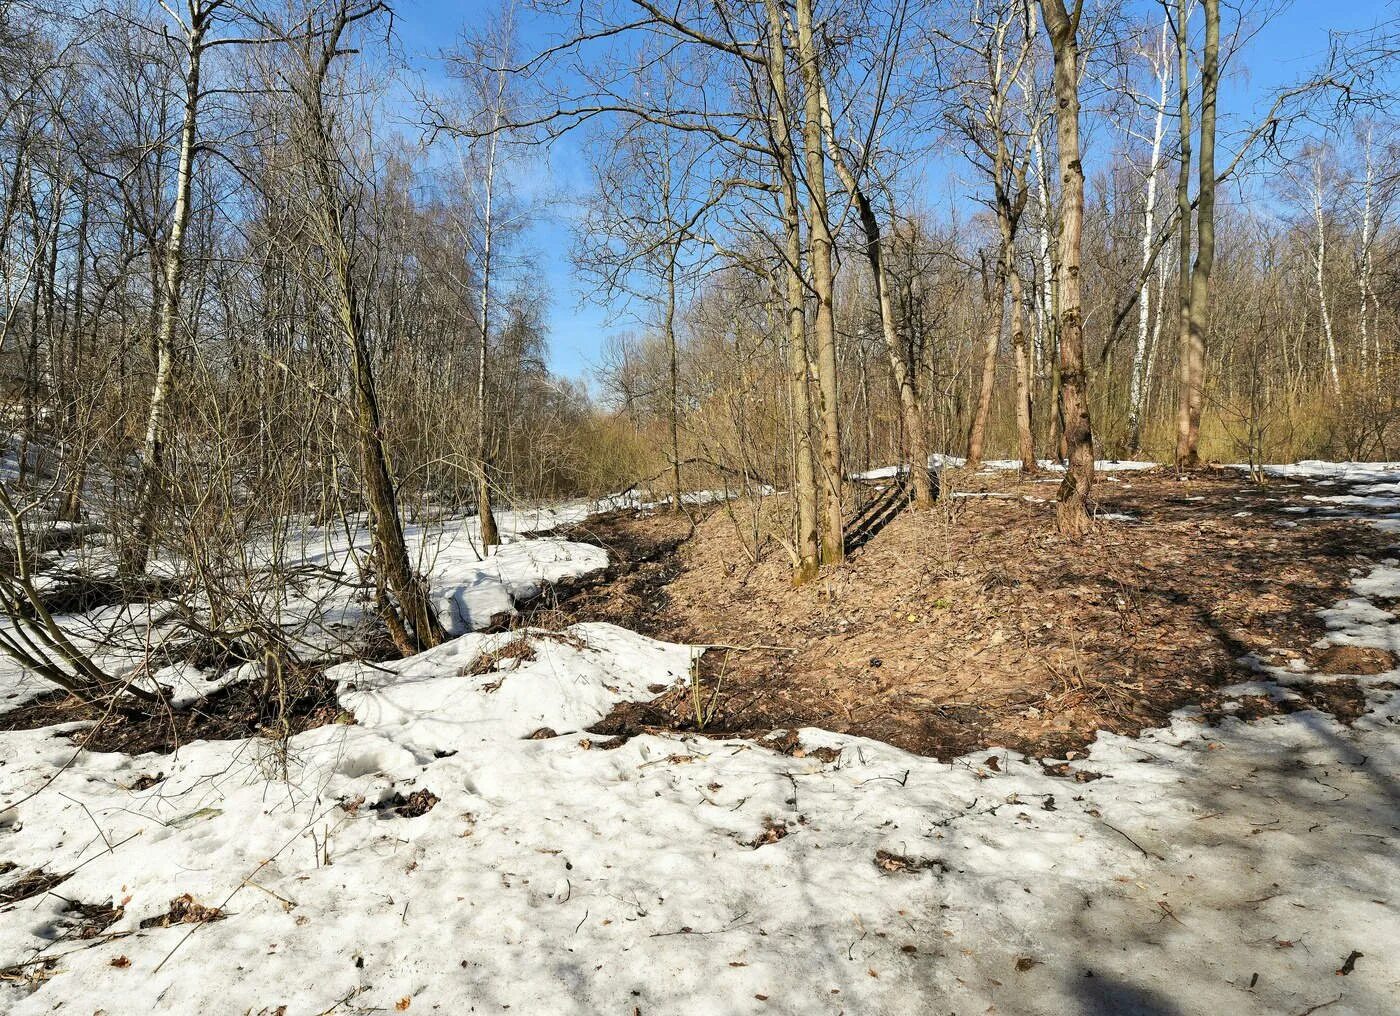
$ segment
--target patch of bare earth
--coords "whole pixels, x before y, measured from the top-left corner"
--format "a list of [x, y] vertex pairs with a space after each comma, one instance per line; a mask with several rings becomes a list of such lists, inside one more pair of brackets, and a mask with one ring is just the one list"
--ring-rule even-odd
[[49, 692], [0, 715], [0, 731], [35, 729], [56, 724], [84, 723], [83, 727], [63, 733], [78, 746], [100, 752], [167, 753], [195, 740], [234, 740], [257, 736], [282, 737], [342, 719], [333, 684], [316, 668], [302, 668], [289, 676], [283, 693], [261, 682], [244, 681], [231, 684], [181, 708], [148, 707], [135, 702], [89, 702], [62, 691]]
[[[700, 664], [700, 696], [679, 688], [650, 703], [625, 703], [594, 729], [612, 736], [659, 728], [751, 735], [808, 725], [875, 738], [924, 755], [948, 758], [994, 744], [1048, 758], [1080, 750], [1102, 729], [1131, 735], [1162, 723], [1173, 709], [1199, 703], [1208, 718], [1219, 714], [1219, 688], [1248, 674], [1237, 661], [1248, 652], [1280, 665], [1294, 658], [1331, 672], [1364, 673], [1360, 668], [1339, 670], [1311, 645], [1325, 632], [1315, 612], [1349, 595], [1348, 581], [1386, 551], [1387, 539], [1368, 525], [1338, 520], [1305, 520], [1281, 511], [1304, 491], [1296, 486], [1255, 488], [1233, 474], [1201, 473], [1182, 481], [1164, 470], [1098, 478], [1098, 511], [1132, 518], [1100, 521], [1082, 545], [1061, 540], [1054, 531], [1055, 483], [1007, 474], [954, 477], [953, 488], [962, 496], [946, 498], [930, 512], [904, 511], [839, 567], [800, 589], [790, 586], [788, 557], [771, 542], [755, 563], [740, 554], [734, 514], [714, 510], [696, 524], [668, 514], [641, 517], [618, 514], [570, 534], [633, 556], [608, 579], [531, 618], [531, 624], [607, 620], [666, 639], [725, 646], [707, 651]], [[1247, 715], [1316, 706], [1349, 721], [1365, 707], [1356, 683], [1342, 680], [1301, 692], [1302, 702], [1250, 702]]]

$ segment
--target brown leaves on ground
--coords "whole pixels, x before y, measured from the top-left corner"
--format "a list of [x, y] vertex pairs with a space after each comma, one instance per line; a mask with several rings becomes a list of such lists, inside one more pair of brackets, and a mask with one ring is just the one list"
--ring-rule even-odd
[[[1273, 663], [1312, 662], [1311, 646], [1326, 632], [1315, 612], [1349, 596], [1351, 575], [1385, 553], [1386, 538], [1361, 522], [1315, 518], [1302, 527], [1286, 509], [1310, 490], [1302, 484], [1252, 485], [1233, 473], [1195, 474], [1187, 481], [1159, 470], [1103, 475], [1096, 486], [1099, 511], [1133, 519], [1100, 519], [1082, 542], [1066, 542], [1054, 531], [1055, 482], [1008, 473], [953, 477], [958, 493], [925, 512], [904, 511], [841, 566], [793, 589], [787, 555], [770, 539], [754, 564], [742, 557], [736, 523], [754, 512], [742, 503], [709, 514], [670, 561], [620, 576], [558, 607], [558, 624], [598, 619], [633, 626], [655, 637], [713, 645], [697, 665], [703, 687], [722, 689], [704, 734], [753, 736], [810, 726], [879, 739], [917, 753], [949, 759], [992, 744], [1039, 756], [1064, 758], [1083, 749], [1101, 729], [1131, 735], [1160, 724], [1176, 708], [1200, 702], [1218, 716], [1218, 688], [1251, 675], [1237, 661], [1249, 653]], [[645, 728], [695, 729], [694, 707], [688, 690], [680, 687], [644, 705], [625, 704], [593, 730], [627, 736]], [[1330, 692], [1301, 688], [1299, 701], [1264, 705], [1276, 711], [1302, 707], [1327, 709], [1347, 721], [1364, 705], [1355, 689], [1337, 683]], [[1388, 661], [1349, 653], [1315, 661], [1323, 672], [1373, 672]], [[625, 545], [626, 518], [609, 519], [609, 539]], [[640, 517], [634, 545], [653, 535], [655, 520]]]
[[763, 819], [763, 830], [758, 836], [750, 840], [740, 841], [743, 845], [756, 849], [763, 846], [775, 843], [789, 835], [789, 829], [786, 823], [768, 816]]
[[92, 904], [70, 901], [65, 908], [61, 920], [68, 927], [61, 937], [65, 939], [89, 940], [97, 937], [124, 916], [124, 908], [109, 899], [106, 903]]
[[[13, 710], [0, 713], [0, 730], [24, 730], [77, 721], [91, 721], [90, 725], [68, 735], [75, 744], [95, 752], [119, 752], [133, 756], [149, 752], [168, 753], [194, 740], [237, 740], [260, 736], [288, 736], [343, 719], [333, 683], [324, 677], [324, 667], [288, 663], [281, 672], [289, 687], [285, 698], [269, 697], [261, 681], [241, 681], [226, 685], [186, 707], [174, 710], [165, 708], [143, 709], [124, 702], [118, 709], [105, 702], [88, 703], [60, 691], [42, 695]], [[143, 775], [132, 789], [150, 789]]]
[[57, 972], [57, 959], [45, 957], [39, 960], [22, 963], [0, 968], [0, 983], [7, 983], [22, 987], [31, 992], [36, 991]]
[[0, 905], [22, 901], [48, 892], [68, 879], [72, 873], [52, 873], [37, 868], [28, 872], [0, 888]]
[[221, 920], [226, 916], [220, 908], [201, 904], [190, 894], [186, 893], [171, 900], [169, 909], [166, 913], [143, 919], [138, 927], [145, 929], [154, 927], [167, 928], [178, 925], [191, 924], [201, 924]]
[[1312, 658], [1313, 668], [1322, 673], [1371, 676], [1395, 669], [1398, 662], [1393, 654], [1382, 649], [1344, 645], [1332, 645], [1314, 654]]
[[941, 871], [947, 869], [942, 861], [932, 858], [916, 858], [898, 854], [884, 850], [877, 850], [875, 856], [875, 863], [878, 868], [887, 873], [907, 874], [936, 868]]
[[426, 788], [421, 788], [406, 797], [398, 792], [374, 805], [375, 810], [407, 818], [419, 817], [430, 811], [439, 802], [439, 797]]
[[[517, 668], [521, 663], [536, 660], [536, 653], [528, 638], [522, 635], [515, 638], [495, 650], [482, 653], [465, 669], [465, 673], [471, 676], [480, 676], [500, 670]], [[486, 690], [493, 691], [500, 687], [500, 682], [496, 681], [493, 686], [488, 685]]]

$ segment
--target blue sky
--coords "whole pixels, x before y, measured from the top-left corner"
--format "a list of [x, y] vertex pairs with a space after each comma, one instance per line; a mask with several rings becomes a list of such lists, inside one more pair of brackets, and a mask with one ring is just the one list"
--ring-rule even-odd
[[[543, 216], [525, 239], [537, 258], [543, 285], [551, 293], [548, 317], [551, 368], [566, 377], [585, 377], [597, 363], [607, 336], [636, 327], [623, 308], [602, 308], [584, 294], [569, 259], [571, 209], [592, 183], [585, 154], [576, 142], [566, 139], [523, 175], [522, 189], [553, 194], [552, 211]], [[1268, 106], [1272, 92], [1309, 74], [1327, 53], [1330, 32], [1344, 32], [1367, 28], [1400, 12], [1393, 0], [1297, 0], [1260, 30], [1222, 88], [1222, 111], [1240, 115], [1245, 121]], [[434, 60], [443, 47], [450, 46], [461, 31], [498, 8], [497, 0], [400, 0], [396, 5], [396, 32], [407, 59], [430, 83], [440, 77]], [[947, 179], [929, 179], [926, 203], [946, 201], [951, 188]], [[521, 48], [526, 53], [538, 45], [538, 32], [528, 19], [522, 23]], [[1229, 31], [1232, 19], [1227, 10], [1225, 30]]]

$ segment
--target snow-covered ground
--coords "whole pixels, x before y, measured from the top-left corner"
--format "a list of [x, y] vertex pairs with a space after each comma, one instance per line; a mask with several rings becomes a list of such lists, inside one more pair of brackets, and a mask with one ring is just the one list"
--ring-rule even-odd
[[[532, 535], [577, 523], [602, 510], [630, 502], [627, 498], [599, 502], [577, 501], [547, 507], [502, 511], [497, 522], [504, 544], [485, 553], [475, 516], [405, 525], [405, 538], [414, 565], [427, 576], [432, 603], [449, 632], [458, 635], [487, 626], [493, 617], [513, 611], [515, 602], [537, 594], [545, 585], [604, 569], [608, 562], [606, 551], [594, 545]], [[297, 649], [312, 658], [342, 643], [346, 632], [374, 612], [362, 591], [353, 586], [359, 561], [368, 555], [370, 539], [363, 519], [352, 518], [339, 528], [300, 524], [282, 542], [283, 559], [302, 570], [298, 577], [280, 592], [265, 592], [267, 616], [277, 615]], [[95, 658], [110, 674], [121, 675], [143, 667], [152, 650], [175, 630], [160, 620], [167, 605], [159, 602], [105, 607], [57, 619], [77, 647]], [[213, 690], [218, 684], [251, 676], [240, 669], [217, 677], [186, 664], [156, 669], [148, 678], [174, 690], [176, 704]], [[0, 656], [0, 702], [11, 707], [53, 688], [48, 682], [26, 671], [8, 657]], [[60, 571], [71, 573], [112, 574], [116, 567], [106, 546], [94, 545], [67, 552], [58, 562]], [[256, 585], [258, 569], [267, 567], [275, 558], [270, 540], [258, 539], [246, 549], [249, 586]], [[174, 561], [158, 560], [152, 571], [171, 576], [181, 569]]]
[[[34, 868], [69, 876], [46, 892], [0, 909], [0, 1009], [16, 1013], [322, 1013], [729, 1014], [734, 1013], [979, 1014], [1393, 1013], [1400, 994], [1400, 693], [1400, 671], [1362, 679], [1370, 711], [1349, 728], [1316, 711], [1209, 727], [1189, 710], [1137, 740], [1104, 734], [1064, 777], [1000, 750], [939, 762], [866, 740], [804, 729], [802, 752], [787, 756], [753, 741], [643, 736], [611, 749], [582, 731], [617, 701], [643, 697], [687, 678], [692, 652], [607, 625], [578, 625], [561, 634], [527, 633], [530, 652], [505, 652], [514, 636], [469, 634], [408, 661], [338, 668], [342, 703], [358, 722], [313, 729], [290, 740], [285, 755], [259, 740], [190, 743], [174, 755], [130, 757], [78, 751], [53, 728], [0, 735], [0, 860], [16, 864], [0, 886]], [[1400, 650], [1400, 564], [1392, 559], [1356, 576], [1352, 597], [1325, 614], [1332, 642]], [[1236, 692], [1279, 696], [1330, 676], [1263, 668]], [[224, 915], [213, 922], [140, 927], [185, 894]], [[77, 905], [112, 903], [122, 916], [94, 938], [72, 937]], [[502, 586], [534, 581], [531, 562], [498, 558]], [[1356, 483], [1400, 482], [1400, 466], [1369, 469]], [[392, 804], [430, 798], [426, 814], [400, 814]], [[494, 669], [476, 663], [484, 652], [501, 656]]]
[[[1154, 462], [1138, 460], [1095, 460], [1095, 470], [1102, 473], [1129, 472], [1155, 468], [1158, 464]], [[886, 466], [851, 474], [851, 478], [857, 480], [871, 480], [890, 479], [904, 471], [905, 466]], [[934, 469], [965, 466], [967, 461], [964, 457], [935, 453], [929, 457], [929, 468]], [[1020, 470], [1021, 460], [1005, 459], [995, 459], [983, 461], [982, 470], [991, 472]], [[1054, 473], [1064, 473], [1065, 467], [1059, 460], [1041, 459], [1036, 462], [1040, 469]]]

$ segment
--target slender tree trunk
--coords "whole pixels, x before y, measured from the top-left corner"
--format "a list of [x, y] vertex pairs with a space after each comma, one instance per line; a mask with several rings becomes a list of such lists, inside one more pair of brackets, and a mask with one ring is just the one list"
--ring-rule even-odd
[[1156, 268], [1156, 292], [1143, 381], [1144, 419], [1147, 414], [1147, 408], [1151, 393], [1156, 361], [1160, 352], [1163, 311], [1166, 300], [1166, 285], [1167, 279], [1165, 267], [1160, 261]]
[[[498, 135], [493, 131], [489, 137], [486, 164], [484, 201], [482, 279], [480, 295], [478, 356], [477, 360], [475, 457], [478, 517], [482, 546], [487, 549], [499, 545], [500, 539], [492, 504], [487, 418], [487, 378], [489, 363], [488, 353], [491, 319], [492, 276], [493, 206]], [[504, 70], [499, 70], [502, 80], [499, 89], [504, 89]]]
[[[1373, 299], [1372, 281], [1373, 271], [1373, 209], [1375, 166], [1373, 147], [1373, 127], [1368, 125], [1363, 146], [1365, 165], [1358, 273], [1358, 285], [1360, 293], [1359, 331], [1360, 337], [1360, 365], [1363, 378], [1370, 380], [1371, 339], [1369, 324], [1370, 305]], [[1380, 366], [1381, 353], [1378, 342], [1375, 351], [1377, 370]]]
[[1080, 285], [1080, 268], [1084, 203], [1084, 175], [1081, 160], [1079, 129], [1079, 54], [1077, 36], [1082, 0], [1075, 3], [1073, 15], [1066, 10], [1064, 0], [1044, 0], [1043, 11], [1054, 54], [1054, 87], [1061, 181], [1060, 276], [1060, 378], [1065, 438], [1070, 462], [1060, 488], [1057, 521], [1061, 534], [1071, 538], [1082, 538], [1091, 526], [1090, 510], [1094, 469], [1093, 442], [1083, 345], [1083, 326]]
[[1178, 86], [1181, 151], [1177, 196], [1181, 235], [1179, 251], [1180, 373], [1176, 459], [1177, 468], [1192, 468], [1199, 463], [1198, 443], [1204, 395], [1205, 332], [1209, 317], [1210, 279], [1214, 257], [1215, 138], [1218, 85], [1219, 0], [1204, 0], [1206, 34], [1202, 65], [1202, 91], [1198, 180], [1196, 260], [1191, 264], [1189, 179], [1191, 148], [1188, 41], [1188, 0], [1178, 0], [1177, 15]]
[[809, 361], [806, 337], [805, 291], [802, 276], [802, 243], [797, 185], [796, 157], [791, 137], [783, 11], [776, 0], [765, 0], [769, 32], [769, 85], [772, 92], [771, 132], [777, 157], [785, 244], [784, 261], [786, 337], [789, 385], [793, 417], [793, 450], [796, 511], [794, 584], [806, 583], [816, 576], [819, 564], [818, 499], [811, 434], [812, 418], [809, 395]]
[[812, 0], [796, 0], [798, 48], [805, 103], [803, 133], [807, 185], [810, 200], [809, 261], [816, 304], [813, 326], [818, 386], [818, 416], [821, 438], [822, 494], [820, 536], [822, 564], [832, 564], [844, 561], [844, 522], [841, 499], [843, 482], [837, 379], [836, 339], [834, 313], [833, 241], [830, 230], [821, 124], [821, 72], [813, 23]]
[[1051, 336], [1057, 325], [1058, 316], [1054, 310], [1056, 299], [1054, 295], [1055, 275], [1052, 260], [1052, 233], [1051, 224], [1053, 211], [1049, 193], [1044, 152], [1039, 128], [1031, 138], [1032, 160], [1036, 169], [1036, 190], [1039, 213], [1039, 257], [1041, 269], [1039, 274], [1038, 313], [1043, 320], [1038, 337], [1038, 348], [1034, 352], [1034, 365], [1038, 371], [1041, 364], [1054, 344]]
[[[1171, 76], [1167, 45], [1169, 19], [1163, 17], [1162, 38], [1157, 51], [1159, 63], [1154, 64], [1159, 82], [1159, 96], [1154, 124], [1151, 158], [1145, 182], [1142, 247], [1142, 268], [1146, 273], [1152, 262], [1156, 220], [1156, 211], [1161, 152], [1164, 137], [1165, 113]], [[1148, 376], [1148, 350], [1150, 323], [1150, 274], [1145, 274], [1139, 292], [1137, 341], [1132, 365], [1129, 399], [1129, 429], [1128, 450], [1130, 457], [1140, 453]]]
[[905, 344], [901, 343], [897, 327], [890, 282], [884, 261], [881, 229], [872, 205], [854, 173], [846, 164], [836, 143], [828, 98], [823, 86], [822, 95], [823, 127], [834, 167], [857, 209], [865, 239], [865, 252], [870, 265], [881, 319], [882, 333], [900, 403], [902, 420], [908, 444], [914, 504], [917, 509], [932, 506], [933, 492], [928, 468], [929, 456], [923, 409], [914, 382], [914, 365], [908, 361]]
[[189, 218], [204, 36], [208, 26], [209, 9], [203, 5], [191, 4], [186, 46], [185, 98], [177, 169], [175, 204], [164, 257], [155, 346], [156, 369], [143, 441], [134, 511], [134, 533], [122, 556], [122, 571], [128, 575], [141, 575], [147, 568], [160, 500], [170, 398], [174, 384], [175, 332], [178, 323], [184, 268], [183, 245]]
[[994, 267], [989, 267], [984, 257], [982, 269], [985, 312], [987, 316], [982, 351], [982, 359], [978, 396], [969, 430], [967, 450], [967, 466], [971, 469], [981, 468], [983, 460], [985, 436], [995, 384], [996, 361], [1005, 312], [1005, 290], [1006, 280], [999, 257]]
[[[665, 328], [667, 340], [669, 384], [669, 432], [672, 478], [673, 510], [678, 512], [682, 511], [683, 501], [679, 439], [679, 377], [678, 348], [675, 325], [676, 307], [676, 242], [671, 242], [668, 248], [666, 276]], [[669, 183], [669, 169], [666, 175]]]
[[426, 584], [414, 571], [409, 560], [397, 503], [397, 497], [385, 449], [371, 356], [365, 340], [355, 285], [347, 260], [339, 265], [339, 320], [351, 353], [354, 394], [353, 408], [361, 459], [361, 476], [371, 517], [375, 567], [396, 600], [406, 631], [392, 614], [385, 618], [401, 649], [408, 654], [441, 644], [446, 635], [428, 600]]
[[[998, 135], [996, 170], [996, 204], [1001, 243], [999, 270], [1002, 292], [1009, 290], [1010, 329], [1015, 371], [1016, 399], [1015, 414], [1021, 470], [1032, 474], [1037, 468], [1031, 431], [1031, 410], [1024, 316], [1022, 280], [1016, 261], [1016, 238], [1020, 220], [1028, 197], [1027, 177], [1028, 161], [1013, 167], [1003, 136]], [[990, 403], [989, 379], [984, 371], [983, 394]], [[1011, 181], [1010, 189], [1006, 183], [1008, 173]]]
[[[82, 369], [84, 361], [84, 327], [86, 307], [86, 267], [89, 225], [91, 216], [91, 192], [85, 176], [80, 193], [80, 215], [74, 256], [75, 270], [71, 350], [67, 374], [74, 388], [67, 395], [65, 411], [69, 428], [75, 442], [79, 423], [79, 404]], [[80, 455], [68, 479], [68, 485], [59, 518], [76, 523], [81, 516], [88, 450], [79, 440]]]
[[1312, 195], [1316, 241], [1313, 257], [1320, 315], [1324, 335], [1330, 384], [1334, 395], [1340, 397], [1341, 387], [1337, 349], [1331, 313], [1325, 286], [1325, 270], [1327, 249], [1326, 236], [1326, 226], [1323, 203], [1324, 178], [1321, 151], [1313, 159]]
[[1016, 416], [1021, 472], [1034, 473], [1038, 468], [1034, 452], [1032, 429], [1031, 385], [1029, 355], [1025, 322], [1023, 286], [1020, 272], [1013, 259], [1008, 267], [1008, 278], [1011, 319], [1010, 326], [1015, 365], [1016, 401]]
[[1211, 286], [1215, 249], [1215, 206], [1216, 174], [1215, 159], [1220, 27], [1219, 0], [1203, 0], [1206, 28], [1202, 68], [1202, 93], [1198, 171], [1197, 239], [1196, 256], [1192, 271], [1189, 322], [1190, 382], [1187, 463], [1199, 462], [1197, 450], [1204, 399], [1205, 345], [1210, 312]]
[[314, 186], [322, 244], [328, 258], [337, 323], [351, 356], [353, 410], [361, 461], [361, 479], [370, 517], [375, 575], [397, 602], [380, 597], [384, 621], [402, 652], [412, 653], [441, 644], [446, 634], [429, 600], [426, 582], [411, 568], [381, 424], [371, 352], [365, 329], [345, 211], [349, 205], [339, 175], [330, 115], [325, 106], [323, 91], [331, 61], [342, 52], [340, 42], [349, 14], [342, 1], [317, 52], [306, 54], [311, 59], [304, 94], [308, 150], [304, 152]]

